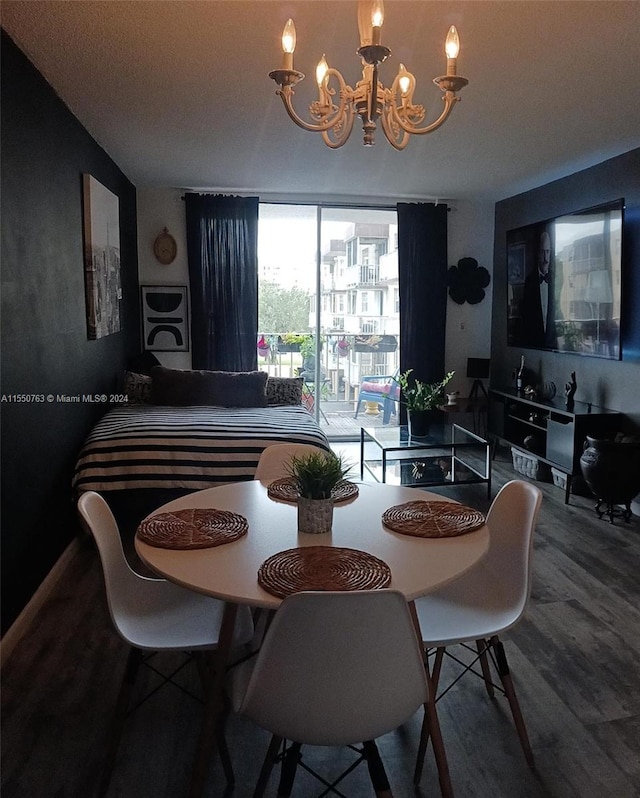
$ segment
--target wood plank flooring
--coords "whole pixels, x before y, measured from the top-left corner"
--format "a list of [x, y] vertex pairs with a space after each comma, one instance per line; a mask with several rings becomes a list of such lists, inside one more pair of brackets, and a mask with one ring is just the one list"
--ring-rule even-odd
[[[612, 524], [596, 518], [592, 500], [573, 496], [569, 506], [563, 505], [563, 491], [546, 483], [535, 543], [533, 592], [527, 616], [504, 640], [536, 760], [535, 772], [526, 766], [504, 698], [489, 699], [480, 681], [467, 676], [438, 705], [456, 798], [630, 798], [640, 795], [640, 519]], [[86, 539], [62, 582], [49, 599], [29, 634], [19, 642], [2, 675], [2, 798], [87, 798], [94, 795], [101, 766], [106, 728], [125, 662], [126, 648], [114, 634], [106, 608], [98, 559], [90, 541]], [[170, 798], [186, 795], [201, 709], [199, 704], [173, 687], [165, 687], [129, 718], [108, 795], [126, 798]], [[214, 762], [207, 795], [211, 797], [248, 798], [252, 793], [269, 736], [244, 719], [231, 716], [227, 733], [238, 780], [232, 792], [224, 789], [220, 766]], [[421, 717], [420, 712], [407, 725], [381, 739], [380, 748], [395, 796], [439, 796], [435, 766], [430, 748], [420, 788], [414, 792], [412, 774]], [[315, 764], [328, 779], [352, 756], [340, 749], [305, 749], [305, 760]], [[487, 507], [485, 486], [467, 486], [437, 490], [483, 509]], [[364, 766], [347, 777], [341, 791], [352, 798], [373, 795]], [[514, 474], [505, 449], [494, 462], [494, 491]], [[320, 794], [321, 787], [299, 770], [292, 795], [307, 798]], [[197, 693], [197, 674], [190, 664], [179, 677]], [[171, 667], [176, 657], [157, 658], [158, 666]], [[267, 795], [275, 796], [278, 778], [274, 775]]]

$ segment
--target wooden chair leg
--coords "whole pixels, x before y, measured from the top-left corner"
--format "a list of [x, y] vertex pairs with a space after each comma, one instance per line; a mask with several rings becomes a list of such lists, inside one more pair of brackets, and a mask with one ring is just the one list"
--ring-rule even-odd
[[218, 748], [222, 767], [228, 785], [232, 787], [235, 783], [235, 775], [231, 758], [225, 736], [223, 727], [221, 727], [218, 734]]
[[421, 731], [421, 732], [414, 773], [414, 785], [418, 785], [421, 779], [426, 752], [429, 738], [429, 727], [428, 716], [425, 709]]
[[487, 653], [488, 647], [487, 640], [480, 639], [475, 641], [479, 657], [480, 664], [485, 685], [488, 695], [493, 698], [494, 696], [494, 690], [491, 678], [491, 673]]
[[519, 704], [511, 677], [504, 647], [498, 637], [492, 637], [491, 642], [495, 652], [499, 675], [512, 713], [514, 722], [525, 757], [528, 764], [531, 768], [535, 767], [534, 759], [523, 716]]
[[252, 798], [262, 798], [266, 789], [271, 773], [276, 761], [279, 747], [282, 742], [282, 738], [278, 737], [277, 735], [273, 735], [270, 742], [259, 776]]
[[223, 614], [217, 651], [208, 653], [212, 661], [212, 675], [208, 682], [205, 698], [205, 703], [189, 794], [190, 798], [202, 798], [211, 760], [218, 747], [221, 714], [224, 710], [224, 703], [223, 699], [225, 674], [232, 646], [233, 633], [237, 611], [237, 605], [226, 602]]
[[107, 744], [107, 755], [106, 755], [99, 787], [99, 795], [104, 797], [107, 793], [128, 708], [132, 691], [142, 659], [142, 651], [132, 647], [129, 653], [109, 732], [109, 740]]
[[443, 798], [453, 798], [453, 792], [445, 749], [438, 718], [436, 708], [436, 684], [431, 676], [427, 673], [428, 695], [427, 703], [425, 705], [425, 711], [427, 716], [428, 728], [432, 742], [438, 773], [440, 787]]
[[437, 700], [437, 690], [439, 682], [443, 660], [446, 649], [445, 647], [438, 647], [436, 651], [433, 668], [431, 672], [431, 676], [433, 683], [434, 694]]

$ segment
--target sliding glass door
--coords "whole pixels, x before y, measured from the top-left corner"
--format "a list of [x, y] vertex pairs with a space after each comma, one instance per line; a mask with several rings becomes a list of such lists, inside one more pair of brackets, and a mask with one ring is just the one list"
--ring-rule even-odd
[[[332, 439], [358, 437], [360, 426], [397, 423], [394, 401], [389, 402], [385, 384], [398, 370], [399, 308], [397, 258], [397, 222], [395, 210], [270, 204], [260, 204], [258, 254], [259, 278], [259, 316], [258, 351], [259, 367], [275, 376], [303, 376], [303, 402]], [[380, 387], [381, 401], [359, 402], [358, 397], [362, 381]]]

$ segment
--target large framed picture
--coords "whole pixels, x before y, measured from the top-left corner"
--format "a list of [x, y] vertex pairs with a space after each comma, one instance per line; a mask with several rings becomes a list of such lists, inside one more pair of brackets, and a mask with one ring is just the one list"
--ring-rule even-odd
[[87, 335], [90, 340], [98, 339], [107, 335], [119, 332], [121, 328], [120, 307], [122, 295], [120, 264], [119, 198], [89, 174], [83, 174], [83, 214], [85, 290], [87, 325]]
[[623, 269], [623, 200], [617, 200], [606, 204], [506, 231], [508, 325], [507, 341], [510, 346], [531, 348], [613, 359], [621, 358], [621, 326]]
[[143, 349], [151, 351], [189, 351], [188, 303], [187, 286], [155, 286], [141, 286], [143, 338]]

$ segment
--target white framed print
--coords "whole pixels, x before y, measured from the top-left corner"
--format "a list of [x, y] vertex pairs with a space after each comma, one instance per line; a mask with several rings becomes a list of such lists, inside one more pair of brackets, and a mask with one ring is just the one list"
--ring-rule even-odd
[[155, 285], [141, 287], [143, 350], [165, 352], [189, 351], [188, 299], [186, 286], [166, 286]]

